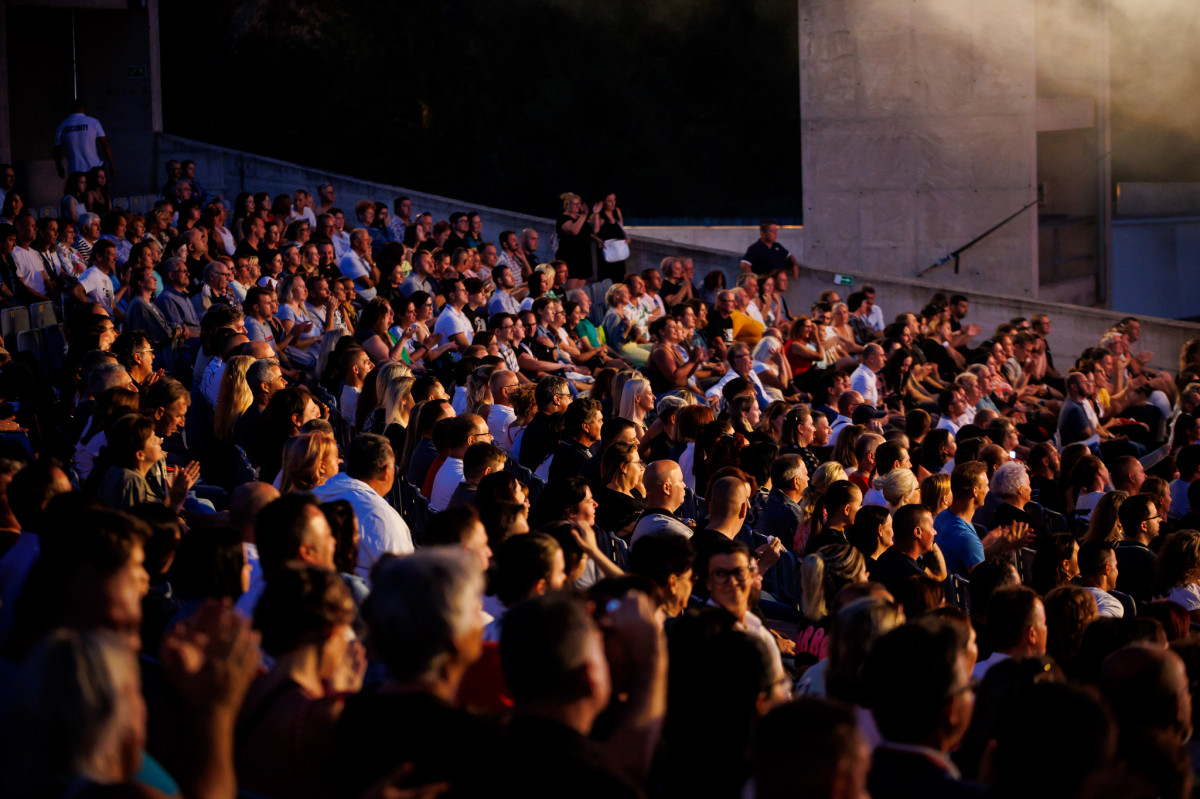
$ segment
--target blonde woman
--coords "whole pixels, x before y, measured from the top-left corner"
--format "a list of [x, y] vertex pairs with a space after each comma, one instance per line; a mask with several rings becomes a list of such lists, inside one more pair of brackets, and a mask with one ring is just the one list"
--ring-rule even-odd
[[[374, 379], [374, 407], [366, 411], [360, 428], [362, 432], [381, 434], [388, 424], [396, 421], [396, 414], [389, 414], [387, 410], [387, 389], [396, 381], [404, 377], [414, 377], [408, 365], [398, 361], [384, 361], [376, 367]], [[411, 411], [411, 402], [409, 410], [403, 414], [404, 426], [407, 427], [408, 416]]]
[[902, 468], [894, 468], [886, 474], [878, 477], [874, 481], [874, 487], [882, 493], [888, 504], [888, 510], [893, 513], [901, 506], [920, 502], [921, 494], [921, 486], [915, 475], [910, 469]]
[[491, 374], [495, 367], [489, 366], [480, 366], [468, 375], [465, 388], [467, 407], [468, 412], [480, 415], [486, 419], [490, 412], [490, 407], [493, 401], [490, 389], [490, 380]]
[[384, 385], [383, 400], [378, 413], [381, 418], [382, 432], [392, 443], [394, 451], [403, 451], [414, 403], [411, 391], [415, 378], [411, 374], [392, 378]]
[[583, 288], [592, 277], [592, 254], [593, 246], [592, 231], [586, 224], [592, 215], [600, 212], [603, 208], [603, 203], [597, 203], [590, 214], [580, 195], [570, 192], [560, 195], [563, 205], [563, 211], [556, 223], [557, 249], [554, 258], [565, 262], [568, 267], [568, 279], [566, 289], [571, 290]]
[[925, 478], [920, 484], [920, 494], [921, 504], [930, 509], [934, 517], [948, 508], [952, 500], [950, 475], [943, 473], [938, 473]]
[[843, 357], [856, 355], [862, 351], [863, 346], [856, 343], [849, 321], [850, 316], [847, 305], [843, 302], [838, 302], [832, 308], [830, 313], [829, 322], [825, 328], [825, 343], [826, 349], [834, 348], [838, 350], [839, 355]]
[[647, 414], [654, 409], [654, 396], [648, 380], [641, 376], [631, 378], [624, 384], [621, 395], [618, 416], [633, 422], [637, 426], [639, 442], [645, 434], [647, 427], [644, 420]]
[[286, 493], [294, 491], [310, 492], [338, 473], [339, 467], [337, 443], [333, 436], [324, 432], [302, 433], [289, 439], [284, 449], [280, 482], [280, 493]]
[[292, 364], [301, 369], [310, 370], [315, 367], [317, 360], [317, 345], [321, 337], [309, 335], [314, 325], [305, 306], [308, 294], [304, 278], [298, 275], [289, 275], [278, 282], [277, 294], [280, 305], [276, 314], [282, 325], [285, 333], [291, 333], [296, 327], [300, 335], [285, 349]]
[[836, 482], [848, 479], [846, 471], [840, 463], [829, 461], [820, 466], [811, 474], [809, 485], [802, 494], [799, 504], [802, 513], [793, 548], [796, 553], [802, 554], [810, 532], [813, 513], [819, 500], [823, 497], [829, 486]]
[[249, 408], [253, 401], [252, 393], [246, 378], [247, 371], [256, 358], [248, 355], [239, 355], [231, 358], [226, 362], [218, 393], [218, 399], [214, 413], [214, 433], [218, 440], [225, 444], [234, 443], [234, 429], [237, 421], [245, 410]]

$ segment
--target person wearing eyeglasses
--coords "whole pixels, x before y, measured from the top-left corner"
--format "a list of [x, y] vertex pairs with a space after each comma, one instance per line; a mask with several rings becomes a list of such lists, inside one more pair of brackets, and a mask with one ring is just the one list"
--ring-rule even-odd
[[1149, 601], [1152, 597], [1158, 557], [1150, 545], [1159, 537], [1162, 520], [1154, 496], [1148, 494], [1136, 494], [1127, 498], [1117, 511], [1124, 537], [1117, 545], [1116, 554], [1118, 571], [1116, 589], [1131, 596], [1138, 602]]
[[199, 317], [194, 306], [186, 295], [190, 282], [190, 276], [185, 262], [179, 258], [170, 258], [163, 265], [166, 283], [163, 293], [155, 301], [155, 305], [171, 325], [183, 325], [188, 331], [190, 336], [198, 336], [200, 331]]
[[770, 655], [774, 677], [778, 678], [785, 677], [779, 647], [772, 634], [758, 617], [750, 611], [751, 592], [757, 580], [757, 569], [750, 550], [745, 544], [731, 540], [717, 542], [708, 549], [706, 584], [709, 594], [708, 605], [725, 609], [735, 618], [738, 628], [762, 641]]
[[201, 317], [215, 304], [224, 304], [231, 305], [235, 303], [235, 298], [229, 286], [234, 275], [232, 270], [226, 263], [219, 261], [211, 261], [205, 267], [203, 273], [203, 285], [200, 292], [192, 297], [192, 301], [197, 317]]
[[485, 420], [476, 414], [467, 414], [453, 418], [447, 424], [447, 443], [446, 458], [434, 477], [430, 493], [430, 509], [440, 512], [446, 509], [453, 494], [463, 480], [464, 470], [463, 457], [470, 446], [477, 443], [492, 443], [492, 435]]

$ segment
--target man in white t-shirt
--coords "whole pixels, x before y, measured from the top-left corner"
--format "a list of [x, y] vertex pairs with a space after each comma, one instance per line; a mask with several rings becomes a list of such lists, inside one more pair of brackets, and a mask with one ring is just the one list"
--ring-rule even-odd
[[340, 259], [338, 266], [343, 276], [353, 278], [357, 294], [366, 302], [376, 297], [377, 292], [375, 287], [379, 279], [379, 271], [373, 261], [371, 240], [368, 231], [364, 228], [358, 228], [350, 236], [351, 251]]
[[98, 240], [92, 248], [92, 265], [81, 276], [78, 283], [73, 287], [73, 295], [79, 303], [97, 302], [103, 305], [109, 316], [114, 318], [116, 304], [129, 287], [123, 281], [118, 291], [114, 292], [111, 276], [117, 265], [117, 255], [115, 243], [107, 240]]
[[457, 343], [460, 351], [470, 346], [474, 328], [462, 311], [468, 300], [468, 293], [464, 282], [456, 279], [450, 279], [443, 282], [442, 288], [447, 302], [438, 318], [433, 332], [441, 337], [441, 341], [452, 341]]
[[439, 513], [448, 507], [449, 501], [463, 479], [463, 457], [470, 445], [481, 442], [490, 443], [492, 436], [485, 419], [475, 414], [467, 414], [446, 420], [447, 430], [447, 458], [437, 472], [430, 495], [430, 508]]
[[[56, 128], [53, 155], [59, 177], [64, 178], [68, 173], [77, 172], [87, 173], [90, 169], [107, 164], [108, 171], [114, 175], [116, 171], [112, 151], [107, 141], [103, 128], [98, 120], [85, 114], [83, 102], [77, 99], [72, 106], [72, 113]], [[104, 152], [105, 159], [101, 159], [97, 146]], [[64, 154], [66, 158], [66, 169], [63, 160]]]
[[659, 294], [663, 280], [660, 271], [651, 267], [642, 272], [644, 292], [637, 300], [639, 304], [646, 309], [649, 320], [653, 320], [666, 314], [665, 306]]
[[1109, 592], [1115, 590], [1118, 576], [1118, 566], [1115, 546], [1111, 542], [1100, 540], [1085, 542], [1078, 551], [1079, 580], [1083, 588], [1089, 592], [1095, 599], [1100, 617], [1111, 618], [1124, 618], [1124, 608], [1120, 600]]
[[512, 446], [509, 437], [509, 427], [516, 418], [510, 397], [510, 392], [520, 385], [520, 379], [516, 372], [505, 369], [496, 369], [489, 377], [489, 390], [491, 397], [487, 422], [494, 444], [506, 452], [510, 451]]
[[41, 256], [30, 247], [36, 236], [36, 221], [32, 215], [27, 214], [15, 220], [16, 236], [16, 245], [13, 251], [13, 256], [19, 281], [23, 285], [29, 296], [37, 300], [48, 300], [48, 287], [53, 285]]

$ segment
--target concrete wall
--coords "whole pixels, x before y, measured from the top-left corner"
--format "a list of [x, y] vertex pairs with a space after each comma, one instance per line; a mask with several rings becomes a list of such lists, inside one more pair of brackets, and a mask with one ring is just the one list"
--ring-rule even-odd
[[[841, 271], [856, 270], [911, 278], [1028, 203], [1035, 195], [1036, 173], [1035, 0], [999, 3], [982, 0], [916, 0], [904, 3], [875, 0], [800, 0], [801, 102], [805, 237], [804, 261]], [[1038, 283], [1036, 215], [1027, 211], [963, 255], [960, 275], [948, 265], [935, 270], [935, 279], [950, 286], [1036, 297]]]
[[27, 199], [34, 208], [57, 207], [63, 193], [63, 180], [57, 176], [52, 158], [53, 134], [59, 122], [68, 115], [75, 87], [71, 66], [72, 16], [74, 20], [79, 96], [84, 99], [88, 114], [101, 120], [119, 172], [109, 182], [114, 197], [153, 191], [156, 174], [147, 155], [153, 148], [156, 99], [150, 73], [157, 59], [152, 55], [151, 10], [156, 11], [157, 0], [141, 3], [105, 2], [90, 3], [41, 3], [36, 6], [8, 3], [3, 34], [7, 37], [8, 84], [11, 153], [19, 184], [29, 192]]
[[1132, 314], [1152, 312], [1165, 316], [1183, 318], [1200, 316], [1200, 285], [1196, 278], [1200, 273], [1200, 217], [1184, 218], [1118, 219], [1113, 222], [1113, 308]]
[[[715, 226], [711, 227], [691, 226], [627, 226], [627, 232], [634, 236], [687, 245], [692, 245], [733, 254], [740, 255], [759, 238], [760, 232], [758, 226]], [[806, 229], [802, 226], [781, 226], [778, 242], [800, 258], [804, 254]]]
[[224, 194], [231, 203], [239, 192], [291, 193], [302, 187], [315, 195], [317, 184], [328, 182], [334, 186], [338, 205], [349, 219], [354, 220], [354, 205], [361, 200], [384, 202], [391, 206], [396, 197], [407, 196], [412, 198], [414, 213], [430, 211], [436, 220], [446, 219], [454, 211], [478, 211], [483, 219], [485, 240], [494, 242], [502, 230], [536, 229], [540, 234], [539, 253], [545, 261], [553, 259], [551, 237], [554, 232], [554, 220], [516, 213], [432, 194], [414, 191], [369, 180], [317, 170], [279, 160], [228, 149], [167, 134], [159, 134], [156, 143], [156, 161], [159, 174], [165, 176], [164, 163], [171, 159], [190, 159], [196, 162], [198, 179], [207, 192]]

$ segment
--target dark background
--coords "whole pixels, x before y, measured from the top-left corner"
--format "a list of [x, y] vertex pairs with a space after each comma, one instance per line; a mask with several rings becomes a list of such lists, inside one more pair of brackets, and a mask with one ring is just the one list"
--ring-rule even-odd
[[213, 0], [202, 17], [191, 4], [161, 3], [165, 128], [168, 132], [337, 172], [544, 217], [560, 214], [559, 193], [573, 190], [591, 202], [614, 190], [628, 221], [704, 224], [751, 224], [767, 216], [793, 223], [801, 222], [798, 29], [796, 0], [605, 0], [596, 4], [558, 0], [448, 0], [436, 2], [293, 0]]

